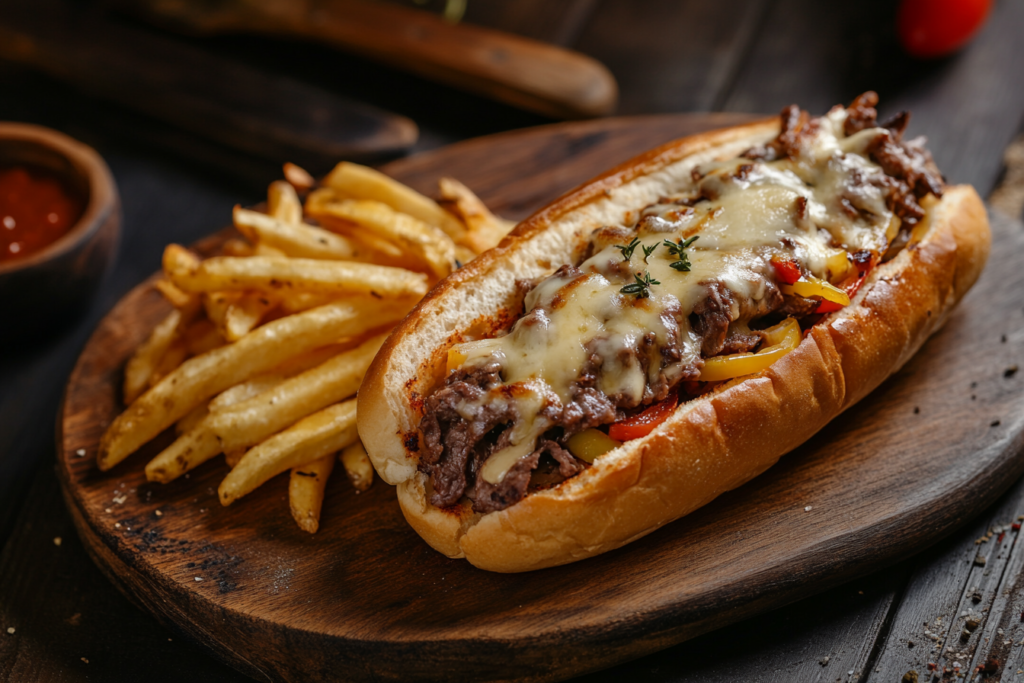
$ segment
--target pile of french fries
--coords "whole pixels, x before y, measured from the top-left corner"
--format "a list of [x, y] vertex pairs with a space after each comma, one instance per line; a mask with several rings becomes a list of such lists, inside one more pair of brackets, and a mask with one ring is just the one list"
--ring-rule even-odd
[[173, 424], [178, 438], [147, 464], [148, 480], [167, 483], [222, 453], [231, 470], [219, 486], [220, 503], [227, 506], [276, 476], [290, 470], [289, 499], [292, 516], [305, 532], [317, 532], [325, 488], [337, 455], [357, 492], [371, 486], [374, 472], [357, 435], [355, 397], [368, 366], [390, 330], [439, 279], [500, 241], [514, 224], [494, 216], [466, 186], [447, 178], [440, 182], [440, 201], [434, 201], [370, 168], [342, 162], [318, 186], [305, 170], [286, 163], [284, 180], [270, 184], [266, 213], [235, 207], [234, 224], [243, 237], [227, 240], [220, 256], [202, 259], [180, 245], [168, 245], [163, 258], [163, 277], [155, 285], [174, 308], [126, 363], [124, 382], [125, 411], [108, 427], [96, 458], [100, 470], [109, 470]]

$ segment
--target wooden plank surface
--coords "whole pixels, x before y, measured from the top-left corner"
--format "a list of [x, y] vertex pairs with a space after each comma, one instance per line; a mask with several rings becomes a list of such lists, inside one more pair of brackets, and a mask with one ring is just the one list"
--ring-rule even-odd
[[[676, 96], [679, 108], [710, 99], [732, 109], [772, 113], [792, 100], [820, 111], [868, 86], [882, 91], [884, 111], [906, 106], [916, 112], [914, 128], [943, 146], [942, 168], [953, 178], [966, 179], [976, 164], [981, 193], [990, 191], [1003, 152], [998, 146], [1021, 120], [1019, 77], [1024, 41], [1019, 40], [1021, 0], [995, 2], [996, 18], [965, 53], [935, 64], [916, 65], [895, 50], [889, 15], [894, 4], [877, 0], [834, 11], [816, 0], [770, 0], [747, 45], [728, 43], [743, 54], [732, 83], [711, 82], [703, 55], [692, 56], [685, 23], [676, 28], [658, 12], [617, 13], [622, 22], [604, 33], [607, 41], [590, 40], [587, 50], [602, 59], [601, 48], [615, 53], [616, 33], [668, 35], [673, 44], [633, 41], [634, 56], [613, 66], [621, 85], [644, 79], [653, 67], [691, 84], [695, 92], [673, 93], [648, 78], [649, 89], [633, 88], [624, 107], [644, 113]], [[12, 511], [0, 528], [5, 585], [14, 576], [26, 597], [15, 615], [26, 624], [16, 642], [3, 640], [14, 600], [0, 588], [0, 680], [21, 682], [26, 676], [11, 676], [11, 661], [35, 660], [41, 681], [129, 680], [143, 676], [149, 681], [232, 680], [238, 675], [163, 629], [124, 600], [98, 573], [76, 542], [65, 539], [59, 564], [29, 532], [10, 537], [6, 530], [68, 521], [61, 505], [26, 506], [15, 524], [12, 514], [41, 489], [28, 486], [34, 471], [55, 498], [50, 433], [60, 382], [92, 324], [87, 320], [50, 346], [0, 358], [0, 508]], [[125, 199], [126, 239], [121, 262], [90, 314], [93, 319], [158, 264], [161, 245], [168, 240], [189, 241], [222, 225], [235, 202], [252, 203], [277, 171], [267, 163], [31, 74], [14, 73], [0, 64], [0, 117], [51, 124], [95, 145], [108, 157]], [[946, 588], [931, 582], [962, 562], [960, 544], [972, 545], [978, 535], [972, 528], [901, 565], [595, 676], [649, 681], [900, 680], [897, 666], [870, 676], [849, 654], [878, 639], [876, 650], [886, 641], [888, 626], [907, 608], [937, 615], [947, 608]], [[535, 117], [432, 86], [375, 64], [294, 43], [227, 38], [190, 44], [269, 73], [283, 75], [405, 114], [421, 124], [420, 150], [479, 134], [544, 122]], [[573, 46], [611, 1], [548, 3], [490, 0], [469, 3], [467, 19]], [[35, 608], [44, 601], [61, 613], [84, 601], [103, 611], [92, 629], [65, 629], [48, 611]], [[88, 643], [132, 643], [100, 666], [82, 666], [72, 654]], [[728, 26], [736, 9], [730, 2], [721, 4], [721, 19], [711, 15], [702, 27]], [[920, 585], [915, 591], [902, 580], [912, 571]], [[1001, 616], [1020, 619], [1012, 603]], [[568, 4], [576, 8], [564, 21], [559, 11]], [[869, 20], [850, 30], [860, 11]], [[833, 657], [824, 668], [817, 662], [829, 654]], [[898, 654], [892, 648], [876, 662]], [[1024, 496], [1020, 483], [1011, 495]]]
[[[993, 334], [1024, 334], [1024, 321], [1007, 318], [1024, 278], [1007, 254], [1024, 250], [1024, 235], [1016, 223], [996, 222], [996, 254], [980, 283], [949, 323], [896, 377], [762, 477], [696, 513], [624, 549], [578, 564], [520, 576], [485, 573], [429, 550], [403, 523], [390, 488], [380, 485], [358, 498], [334, 482], [319, 533], [312, 539], [293, 528], [273, 486], [262, 488], [236, 507], [220, 508], [211, 492], [225, 471], [213, 462], [167, 487], [145, 483], [141, 468], [153, 446], [127, 466], [101, 476], [91, 463], [99, 436], [117, 411], [117, 386], [122, 360], [167, 311], [158, 294], [145, 287], [134, 290], [101, 324], [72, 374], [64, 407], [59, 470], [74, 518], [91, 554], [121, 589], [145, 607], [206, 643], [222, 658], [249, 674], [279, 679], [330, 680], [323, 672], [346, 668], [353, 680], [389, 676], [430, 680], [441, 669], [458, 678], [478, 680], [554, 680], [628, 659], [815, 592], [896, 561], [942, 536], [974, 514], [1024, 470], [1018, 451], [1024, 440], [1024, 386], [1002, 370], [1024, 358]], [[620, 134], [641, 150], [664, 140], [670, 118], [653, 127], [641, 120], [584, 124], [587, 134], [567, 137], [580, 123], [474, 141], [387, 168], [395, 177], [424, 179], [471, 168], [506, 194], [499, 197], [478, 186], [483, 199], [500, 212], [530, 197], [541, 203], [593, 172], [621, 160]], [[868, 640], [843, 653], [851, 661], [866, 660], [874, 648]], [[879, 628], [885, 601], [862, 616], [865, 628]], [[519, 149], [517, 163], [509, 166], [494, 145]], [[676, 116], [678, 130], [689, 131], [703, 119]], [[513, 170], [531, 183], [504, 185], [499, 180]], [[967, 382], [978, 376], [978, 400], [970, 400]], [[294, 646], [319, 655], [296, 658]], [[423, 571], [410, 576], [410, 561]]]

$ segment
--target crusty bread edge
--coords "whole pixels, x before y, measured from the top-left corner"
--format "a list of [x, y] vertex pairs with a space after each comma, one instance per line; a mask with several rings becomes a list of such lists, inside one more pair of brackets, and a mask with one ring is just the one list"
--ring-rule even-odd
[[[502, 245], [439, 286], [395, 332], [375, 360], [360, 392], [359, 427], [365, 445], [382, 477], [398, 485], [398, 498], [406, 519], [432, 547], [452, 557], [465, 557], [477, 567], [500, 572], [524, 571], [567, 563], [616, 548], [692, 511], [761, 473], [894, 373], [944, 321], [952, 308], [976, 280], [988, 255], [990, 236], [984, 206], [972, 187], [950, 187], [941, 201], [929, 211], [930, 227], [924, 239], [873, 271], [852, 304], [815, 327], [797, 349], [758, 375], [735, 382], [709, 396], [685, 404], [656, 431], [605, 456], [585, 472], [554, 489], [532, 495], [505, 510], [485, 515], [473, 514], [467, 505], [442, 511], [428, 504], [426, 476], [418, 474], [403, 439], [420, 419], [409, 400], [410, 370], [423, 376], [433, 349], [447, 346], [460, 329], [457, 325], [424, 329], [423, 318], [443, 318], [455, 300], [465, 313], [461, 288], [476, 285], [522, 253], [530, 240], [589, 204], [636, 179], [718, 146], [733, 147], [738, 140], [748, 145], [774, 135], [776, 119], [686, 138], [649, 152], [570, 193], [526, 221]], [[388, 374], [397, 365], [407, 373]]]

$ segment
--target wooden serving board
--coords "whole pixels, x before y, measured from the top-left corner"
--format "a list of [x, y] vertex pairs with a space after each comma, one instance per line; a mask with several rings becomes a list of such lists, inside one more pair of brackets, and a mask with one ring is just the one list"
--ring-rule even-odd
[[[404, 522], [391, 488], [378, 481], [369, 492], [357, 495], [340, 474], [331, 479], [319, 534], [307, 536], [290, 519], [283, 476], [227, 509], [219, 506], [215, 489], [227, 470], [219, 458], [171, 485], [146, 484], [142, 466], [170, 437], [165, 435], [110, 473], [98, 473], [93, 460], [101, 433], [119, 411], [122, 363], [168, 308], [145, 283], [126, 296], [100, 324], [70, 377], [58, 426], [58, 469], [70, 511], [88, 550], [113, 582], [139, 605], [211, 649], [219, 658], [262, 681], [466, 680], [558, 680], [633, 658], [878, 569], [924, 548], [971, 518], [1024, 471], [1024, 373], [1009, 370], [1024, 363], [1024, 227], [995, 216], [993, 256], [980, 282], [941, 330], [903, 370], [760, 478], [621, 550], [568, 566], [519, 575], [489, 574], [430, 550]], [[737, 116], [672, 116], [566, 124], [485, 138], [394, 163], [385, 170], [427, 192], [442, 173], [461, 178], [501, 213], [519, 217], [593, 174], [657, 143], [707, 127], [736, 123]]]

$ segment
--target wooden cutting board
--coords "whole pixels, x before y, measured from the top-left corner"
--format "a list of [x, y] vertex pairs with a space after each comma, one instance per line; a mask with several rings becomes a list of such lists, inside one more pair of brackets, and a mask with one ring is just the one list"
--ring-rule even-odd
[[[101, 432], [120, 410], [119, 388], [124, 360], [169, 309], [145, 283], [128, 294], [105, 318], [84, 350], [69, 381], [58, 425], [58, 469], [70, 511], [88, 550], [113, 582], [138, 604], [254, 678], [271, 681], [468, 680], [558, 680], [636, 657], [878, 569], [923, 549], [979, 512], [1024, 471], [1024, 372], [1011, 371], [1024, 363], [1024, 226], [995, 216], [993, 256], [980, 282], [941, 330], [901, 372], [760, 478], [623, 549], [569, 566], [520, 575], [490, 574], [435, 553], [404, 523], [391, 488], [378, 481], [368, 493], [356, 494], [341, 475], [330, 482], [319, 534], [302, 533], [289, 516], [285, 478], [269, 483], [229, 509], [219, 507], [215, 489], [227, 470], [219, 459], [169, 485], [146, 484], [142, 466], [170, 437], [165, 435], [110, 473], [97, 472], [93, 460]], [[740, 120], [735, 116], [675, 115], [557, 125], [474, 140], [391, 164], [387, 172], [428, 192], [442, 173], [463, 179], [498, 211], [517, 218], [602, 169], [673, 137]]]

